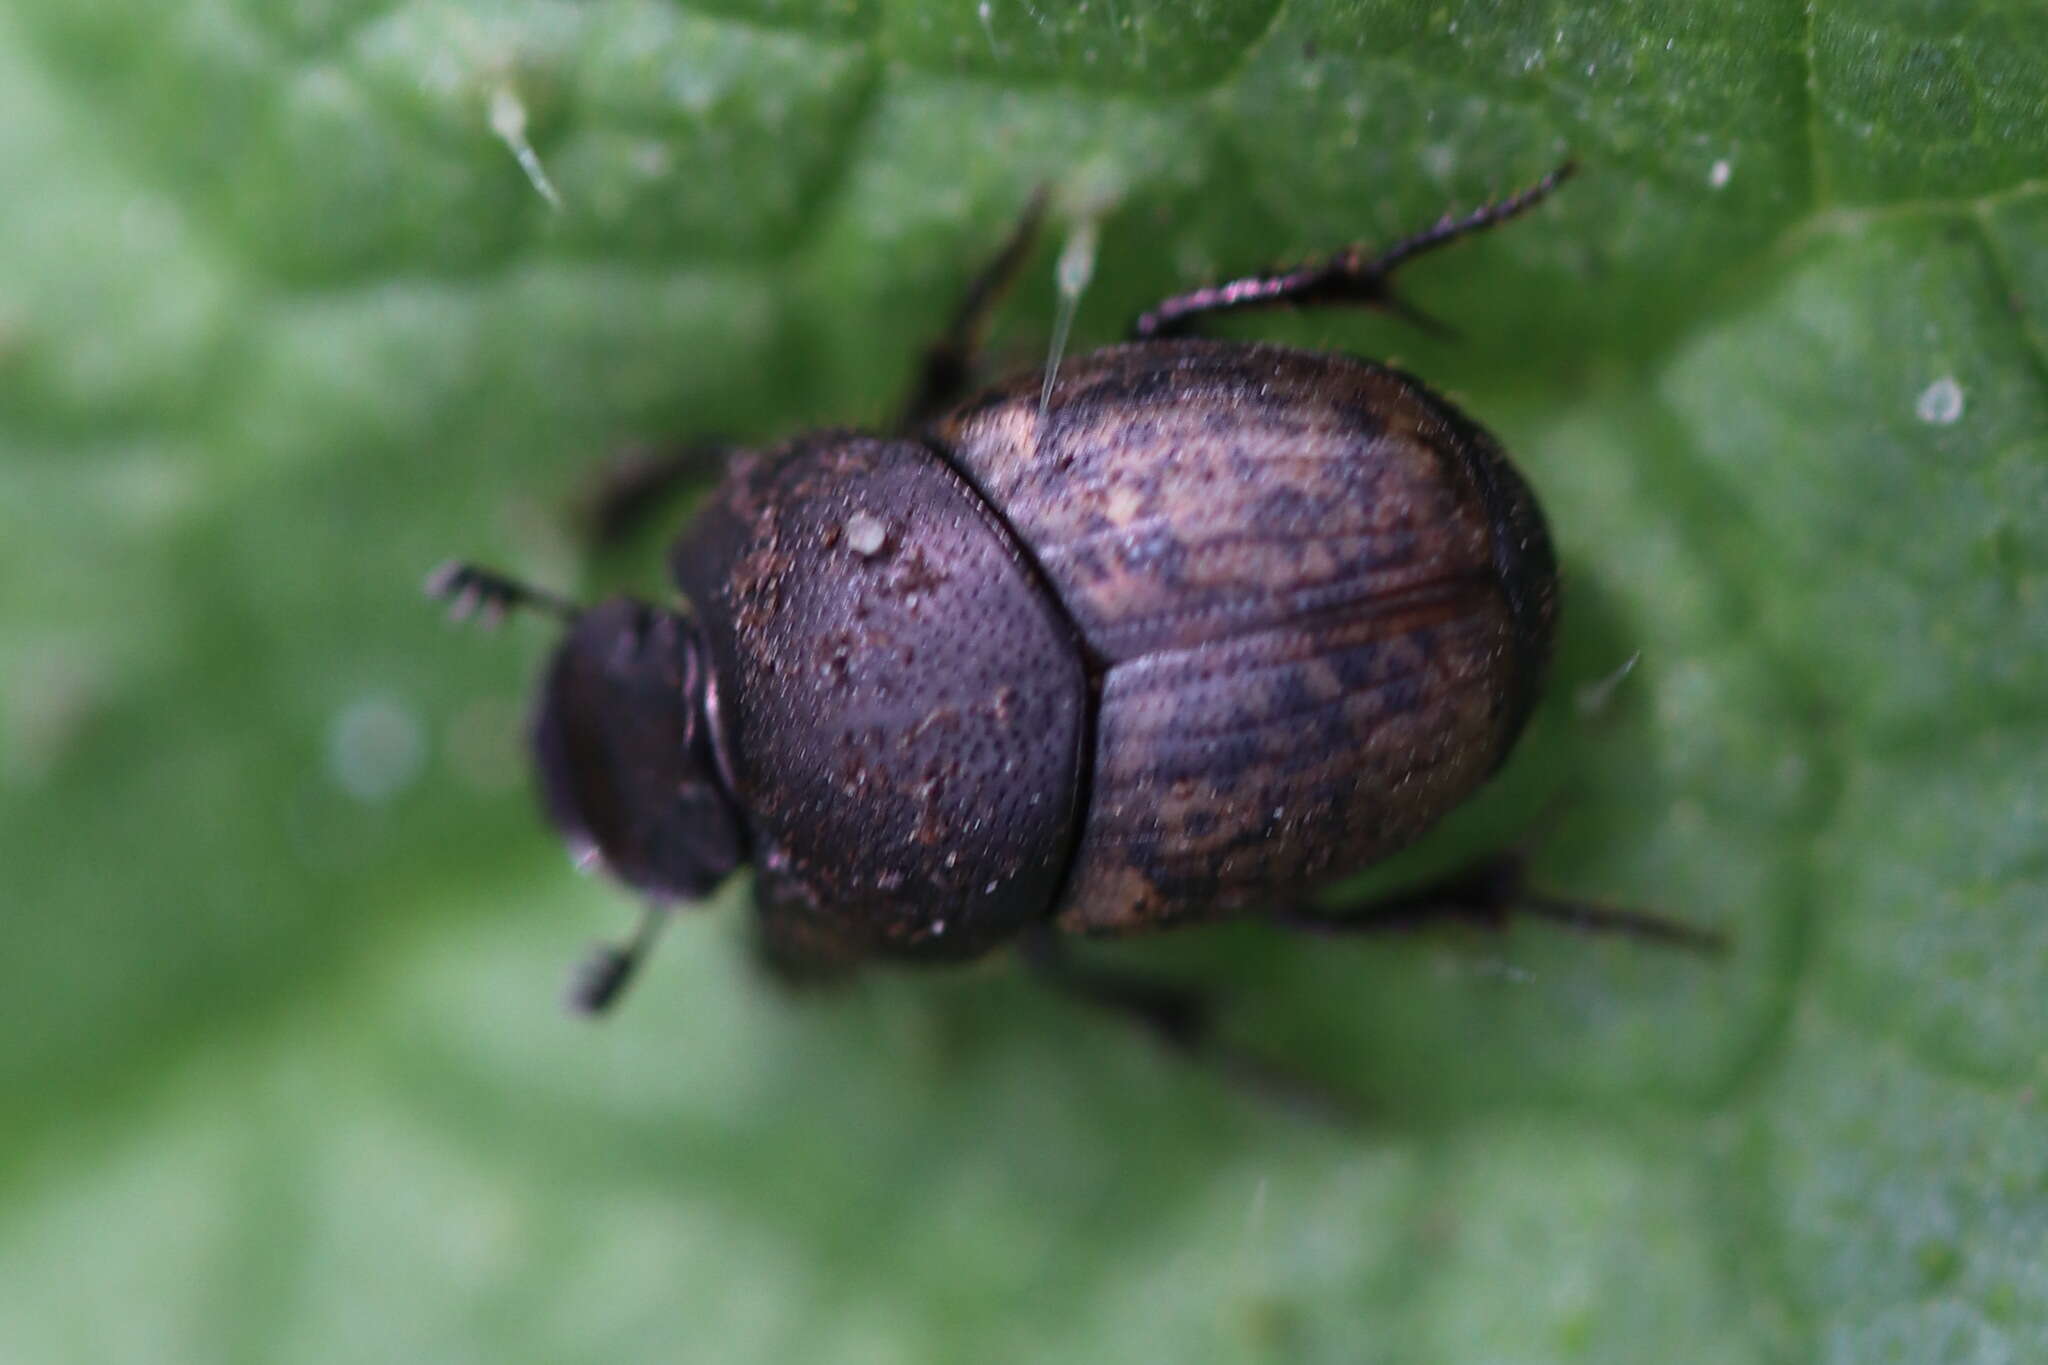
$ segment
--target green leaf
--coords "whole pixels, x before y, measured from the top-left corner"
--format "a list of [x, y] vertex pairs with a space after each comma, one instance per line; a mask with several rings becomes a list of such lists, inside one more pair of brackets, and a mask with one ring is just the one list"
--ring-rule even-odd
[[[18, 0], [0, 28], [0, 857], [9, 908], [0, 1063], [0, 1360], [607, 1360], [2009, 1361], [2048, 1351], [2048, 372], [2048, 17], [2024, 0], [1566, 4], [1299, 0], [646, 0], [470, 2]], [[1531, 219], [1416, 265], [1405, 285], [1459, 340], [1347, 314], [1243, 319], [1220, 330], [1393, 357], [1448, 389], [1503, 437], [1544, 498], [1565, 558], [1568, 618], [1552, 696], [1502, 780], [1373, 886], [1527, 837], [1544, 884], [1724, 929], [1734, 951], [1710, 962], [1538, 926], [1376, 943], [1295, 943], [1249, 924], [1094, 950], [1219, 992], [1232, 1036], [1370, 1102], [1362, 1134], [1304, 1124], [1039, 993], [1006, 961], [786, 1000], [748, 970], [740, 887], [680, 924], [619, 1016], [594, 1029], [557, 1011], [563, 969], [631, 907], [572, 871], [531, 813], [518, 728], [545, 630], [450, 633], [416, 585], [451, 553], [592, 591], [564, 513], [608, 447], [633, 436], [771, 438], [812, 425], [883, 421], [918, 351], [1039, 182], [1056, 188], [1054, 229], [994, 342], [1017, 365], [1043, 359], [1058, 248], [1087, 221], [1100, 241], [1074, 344], [1105, 342], [1145, 303], [1198, 279], [1411, 228], [1529, 181], [1571, 154], [1583, 174]]]

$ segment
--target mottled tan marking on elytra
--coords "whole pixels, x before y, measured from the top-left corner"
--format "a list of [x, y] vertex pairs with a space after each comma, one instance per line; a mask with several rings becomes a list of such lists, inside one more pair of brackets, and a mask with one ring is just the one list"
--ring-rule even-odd
[[1406, 592], [1418, 584], [1491, 568], [1491, 522], [1486, 504], [1446, 461], [1455, 434], [1404, 376], [1345, 357], [1218, 343], [1186, 342], [1108, 349], [1072, 362], [1058, 378], [1041, 428], [1036, 382], [1020, 381], [939, 424], [935, 434], [1031, 549], [1093, 646], [1113, 661]]
[[[1136, 868], [1127, 865], [1118, 868], [1099, 884], [1090, 888], [1089, 902], [1112, 901], [1128, 906], [1133, 914], [1157, 918], [1164, 904], [1158, 889]], [[1070, 907], [1058, 917], [1058, 925], [1063, 931], [1073, 933], [1102, 933], [1102, 927], [1088, 916], [1083, 905], [1069, 899]]]
[[934, 434], [1020, 535], [1102, 665], [1088, 812], [1064, 894], [1060, 924], [1090, 932], [1127, 932], [1213, 916], [1353, 871], [1410, 842], [1490, 774], [1521, 722], [1531, 653], [1516, 630], [1533, 631], [1537, 662], [1547, 646], [1549, 597], [1518, 623], [1495, 554], [1503, 498], [1540, 543], [1541, 520], [1489, 438], [1405, 375], [1347, 357], [1218, 342], [1182, 341], [1113, 348], [1074, 360], [1058, 376], [1040, 422], [1038, 377], [1024, 378], [940, 423]]

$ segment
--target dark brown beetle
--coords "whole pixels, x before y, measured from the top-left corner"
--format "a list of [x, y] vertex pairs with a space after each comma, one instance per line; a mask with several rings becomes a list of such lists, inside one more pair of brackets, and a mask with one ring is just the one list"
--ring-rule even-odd
[[[725, 480], [670, 551], [678, 610], [620, 597], [584, 611], [480, 569], [450, 565], [432, 585], [464, 610], [542, 604], [568, 619], [536, 711], [533, 742], [549, 815], [573, 848], [661, 908], [703, 898], [745, 862], [755, 864], [761, 941], [770, 961], [794, 976], [826, 975], [868, 959], [960, 962], [1021, 938], [1069, 989], [1142, 1018], [1184, 1046], [1201, 1041], [1187, 998], [1066, 964], [1051, 933], [1128, 934], [1255, 910], [1295, 928], [1372, 930], [1444, 914], [1498, 918], [1511, 908], [1688, 942], [1703, 936], [1653, 917], [1529, 895], [1505, 858], [1358, 914], [1316, 910], [1303, 895], [1408, 845], [1494, 773], [1513, 745], [1539, 692], [1555, 629], [1557, 585], [1552, 548], [1533, 495], [1491, 435], [1413, 377], [1364, 360], [1266, 345], [1169, 337], [1195, 317], [1228, 309], [1341, 301], [1406, 311], [1388, 290], [1390, 272], [1413, 256], [1525, 211], [1557, 186], [1568, 166], [1521, 193], [1436, 225], [1374, 256], [1353, 249], [1316, 264], [1171, 298], [1138, 321], [1135, 339], [959, 402], [989, 306], [1027, 254], [1037, 203], [927, 361], [901, 437], [832, 431], [729, 457]], [[632, 944], [599, 957], [577, 988], [586, 1009], [610, 1002], [649, 939], [657, 912]], [[703, 467], [698, 453], [642, 466], [615, 514]]]

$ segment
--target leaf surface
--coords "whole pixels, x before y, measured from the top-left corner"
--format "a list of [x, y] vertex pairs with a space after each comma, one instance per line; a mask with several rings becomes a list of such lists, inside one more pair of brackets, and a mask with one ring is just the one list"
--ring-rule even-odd
[[[0, 865], [8, 869], [0, 1070], [0, 1360], [346, 1360], [2013, 1361], [2048, 1351], [2048, 1005], [2048, 18], [2022, 1], [1602, 6], [1325, 0], [753, 0], [370, 4], [20, 0], [0, 18]], [[452, 553], [594, 593], [563, 514], [608, 446], [631, 436], [775, 437], [813, 425], [882, 421], [963, 283], [1041, 181], [1056, 188], [1055, 229], [995, 337], [1010, 363], [1043, 359], [1059, 247], [1091, 219], [1101, 235], [1074, 342], [1106, 342], [1144, 304], [1190, 282], [1404, 230], [1529, 181], [1570, 154], [1584, 174], [1530, 220], [1416, 265], [1405, 287], [1462, 337], [1441, 343], [1372, 316], [1245, 318], [1219, 330], [1389, 356], [1443, 386], [1505, 439], [1545, 501], [1567, 568], [1567, 623], [1551, 698], [1501, 781], [1375, 886], [1527, 834], [1544, 884], [1721, 927], [1736, 947], [1712, 964], [1539, 926], [1377, 943], [1286, 943], [1249, 925], [1100, 950], [1222, 992], [1233, 1034], [1370, 1099], [1362, 1135], [1299, 1124], [1034, 991], [1008, 963], [785, 1001], [747, 972], [737, 888], [679, 926], [621, 1015], [595, 1030], [554, 1010], [563, 967], [628, 907], [570, 871], [531, 813], [517, 731], [544, 630], [455, 635], [416, 596], [421, 573]], [[514, 155], [523, 139], [563, 206], [554, 210]]]

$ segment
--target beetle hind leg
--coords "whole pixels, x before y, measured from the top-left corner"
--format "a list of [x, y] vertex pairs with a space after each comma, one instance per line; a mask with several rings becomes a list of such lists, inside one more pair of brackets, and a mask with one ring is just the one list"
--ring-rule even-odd
[[1362, 1120], [1360, 1105], [1341, 1093], [1218, 1037], [1214, 999], [1193, 988], [1076, 961], [1054, 929], [1043, 926], [1028, 931], [1020, 940], [1021, 957], [1042, 983], [1065, 997], [1130, 1023], [1168, 1052], [1219, 1075], [1231, 1084], [1301, 1116], [1349, 1128]]
[[1494, 930], [1503, 929], [1517, 914], [1541, 918], [1581, 932], [1621, 935], [1668, 947], [1709, 954], [1725, 951], [1727, 939], [1715, 931], [1646, 911], [1554, 896], [1527, 887], [1522, 854], [1506, 852], [1485, 857], [1435, 881], [1352, 908], [1325, 908], [1308, 902], [1280, 907], [1268, 913], [1268, 921], [1286, 929], [1324, 935], [1399, 933], [1458, 923]]
[[1429, 226], [1374, 253], [1358, 245], [1286, 270], [1254, 275], [1168, 297], [1139, 317], [1132, 326], [1132, 336], [1141, 340], [1184, 333], [1199, 318], [1216, 313], [1254, 309], [1338, 304], [1381, 308], [1431, 333], [1448, 334], [1449, 329], [1404, 302], [1391, 288], [1391, 277], [1399, 267], [1420, 255], [1519, 216], [1547, 198], [1576, 168], [1568, 161], [1523, 190], [1462, 213], [1447, 213]]

